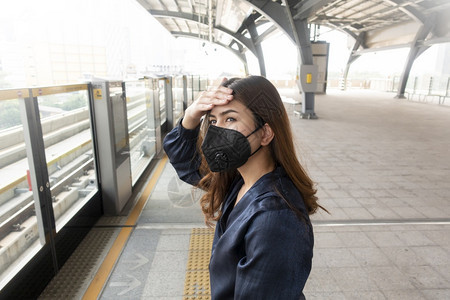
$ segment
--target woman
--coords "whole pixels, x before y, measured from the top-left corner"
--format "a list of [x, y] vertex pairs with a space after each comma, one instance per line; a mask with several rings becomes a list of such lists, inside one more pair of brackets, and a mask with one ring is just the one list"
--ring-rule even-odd
[[207, 225], [217, 220], [209, 268], [212, 299], [304, 299], [303, 288], [310, 272], [313, 252], [313, 230], [308, 215], [314, 213], [319, 207], [313, 183], [296, 158], [289, 121], [279, 94], [274, 86], [265, 77], [251, 76], [246, 78], [225, 80], [215, 91], [203, 92], [197, 100], [186, 109], [185, 115], [180, 124], [167, 135], [164, 141], [164, 148], [180, 178], [206, 191], [200, 201]]

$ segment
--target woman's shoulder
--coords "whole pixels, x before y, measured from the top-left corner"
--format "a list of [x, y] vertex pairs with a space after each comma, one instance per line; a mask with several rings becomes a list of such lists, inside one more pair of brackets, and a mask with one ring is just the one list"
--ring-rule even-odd
[[258, 187], [259, 193], [255, 198], [255, 204], [263, 210], [275, 210], [288, 209], [290, 205], [300, 209], [304, 208], [304, 204], [302, 195], [297, 189], [282, 167], [279, 166], [267, 177], [261, 183]]
[[252, 211], [247, 220], [248, 230], [256, 229], [264, 231], [263, 227], [272, 232], [296, 232], [300, 235], [309, 234], [312, 232], [312, 226], [308, 214], [306, 214], [304, 210], [300, 210], [302, 216], [300, 216], [286, 204], [282, 197], [273, 195], [261, 199], [254, 204], [256, 204], [252, 209]]

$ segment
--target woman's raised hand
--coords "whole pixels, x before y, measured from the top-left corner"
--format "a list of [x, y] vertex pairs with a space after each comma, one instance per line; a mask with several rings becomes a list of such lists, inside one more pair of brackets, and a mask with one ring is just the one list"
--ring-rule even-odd
[[201, 117], [209, 111], [216, 105], [224, 105], [233, 99], [232, 91], [233, 90], [223, 86], [219, 86], [219, 87], [213, 90], [209, 91], [205, 91], [201, 93], [197, 100], [196, 100], [186, 109], [184, 117], [182, 121], [182, 126], [187, 129], [192, 129], [196, 128], [201, 121]]

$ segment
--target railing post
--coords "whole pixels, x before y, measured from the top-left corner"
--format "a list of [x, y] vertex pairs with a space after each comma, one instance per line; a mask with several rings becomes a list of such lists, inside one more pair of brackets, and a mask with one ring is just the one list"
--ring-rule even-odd
[[447, 82], [446, 88], [445, 97], [449, 97], [450, 95], [449, 96], [450, 81], [450, 77], [448, 77]]
[[186, 109], [188, 104], [187, 84], [187, 76], [185, 75], [182, 76], [183, 86], [183, 114]]
[[418, 78], [417, 75], [414, 79], [413, 90], [413, 94], [415, 94], [416, 93], [417, 85]]
[[431, 75], [429, 82], [428, 91], [428, 95], [431, 95], [432, 93], [433, 78]]
[[56, 231], [55, 218], [53, 210], [51, 193], [45, 153], [45, 148], [38, 104], [37, 95], [33, 95], [33, 89], [29, 89], [29, 94], [28, 98], [23, 98], [19, 99], [21, 110], [21, 117], [24, 130], [24, 137], [28, 162], [30, 170], [30, 177], [33, 194], [40, 241], [42, 245], [49, 244], [52, 252], [53, 260], [53, 265], [55, 272], [59, 269], [56, 257], [55, 240]]
[[174, 126], [174, 119], [175, 121], [174, 114], [174, 109], [175, 109], [173, 101], [173, 94], [172, 90], [173, 86], [173, 81], [172, 77], [168, 76], [169, 77], [166, 77], [164, 81], [165, 97], [166, 112], [167, 120], [166, 130], [167, 132], [171, 130]]

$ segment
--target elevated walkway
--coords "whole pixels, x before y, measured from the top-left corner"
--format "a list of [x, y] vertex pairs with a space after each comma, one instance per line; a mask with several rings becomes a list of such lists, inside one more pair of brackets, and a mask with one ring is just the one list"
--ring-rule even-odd
[[[299, 154], [317, 184], [320, 203], [330, 211], [331, 215], [321, 212], [312, 217], [316, 239], [312, 273], [305, 288], [306, 299], [450, 299], [450, 159], [447, 152], [450, 147], [450, 107], [394, 99], [394, 94], [362, 90], [341, 92], [330, 90], [327, 95], [317, 95], [316, 103], [317, 120], [301, 120], [289, 112]], [[205, 227], [198, 203], [199, 192], [178, 180], [172, 166], [161, 157], [135, 197], [134, 207], [130, 207], [124, 217], [102, 218], [41, 296], [41, 299], [136, 299], [208, 299], [207, 278], [207, 246], [210, 241]]]

